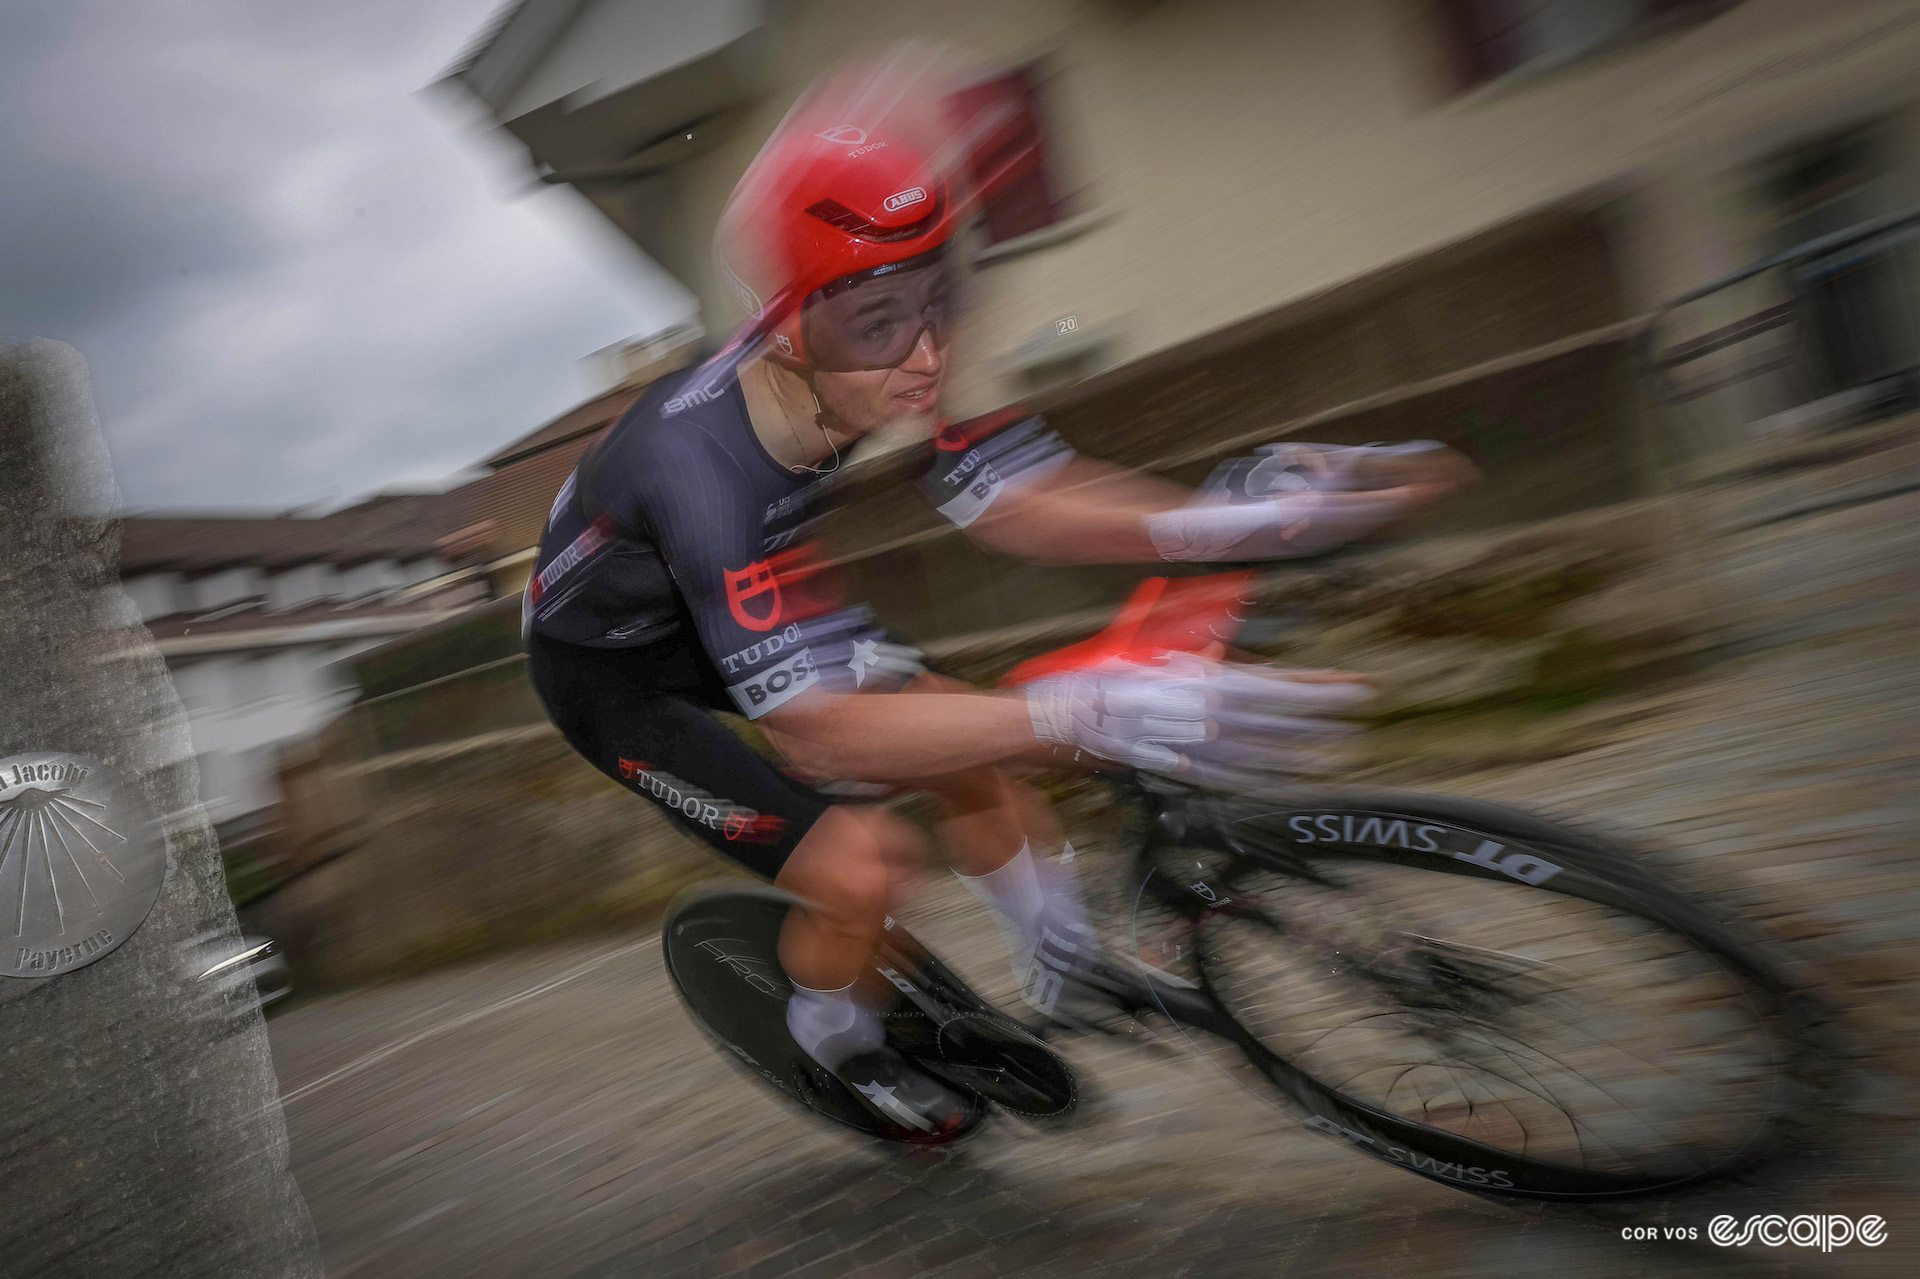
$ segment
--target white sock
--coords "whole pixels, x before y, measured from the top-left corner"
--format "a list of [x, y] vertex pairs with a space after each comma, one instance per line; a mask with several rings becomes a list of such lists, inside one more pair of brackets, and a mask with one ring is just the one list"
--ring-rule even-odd
[[814, 1060], [829, 1070], [837, 1070], [842, 1063], [861, 1052], [881, 1046], [884, 1041], [884, 1029], [876, 1013], [859, 1005], [851, 998], [852, 984], [834, 991], [815, 990], [795, 983], [786, 1010], [787, 1026], [797, 1044]]
[[1059, 973], [1071, 965], [1076, 957], [1095, 948], [1095, 936], [1069, 864], [1073, 856], [1069, 845], [1057, 864], [1048, 865], [1036, 857], [1027, 843], [999, 869], [980, 876], [957, 875], [965, 886], [995, 911], [1009, 950], [1013, 971], [1029, 1004], [1050, 1012], [1060, 992]]

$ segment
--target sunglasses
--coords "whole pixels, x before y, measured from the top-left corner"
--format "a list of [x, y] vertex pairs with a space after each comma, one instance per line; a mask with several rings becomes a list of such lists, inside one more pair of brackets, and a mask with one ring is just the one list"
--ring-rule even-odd
[[931, 330], [936, 346], [945, 344], [960, 305], [960, 272], [944, 247], [895, 264], [889, 264], [837, 280], [809, 296], [801, 310], [801, 334], [810, 364], [821, 371], [845, 372], [880, 370], [897, 367], [911, 356], [922, 334]]

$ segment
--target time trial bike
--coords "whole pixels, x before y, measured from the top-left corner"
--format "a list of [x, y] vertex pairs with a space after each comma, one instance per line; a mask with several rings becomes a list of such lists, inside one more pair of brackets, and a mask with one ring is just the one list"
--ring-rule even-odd
[[[1089, 897], [1126, 903], [1098, 921], [1113, 964], [1115, 1003], [1140, 1020], [1164, 1019], [1205, 1051], [1229, 1050], [1310, 1127], [1364, 1155], [1469, 1191], [1544, 1199], [1599, 1199], [1663, 1191], [1726, 1174], [1766, 1157], [1818, 1100], [1822, 1062], [1820, 1005], [1790, 986], [1768, 945], [1722, 917], [1612, 839], [1516, 808], [1453, 796], [1283, 781], [1256, 793], [1216, 794], [1148, 773], [1102, 773], [1130, 820], [1116, 884]], [[939, 1135], [879, 1116], [797, 1048], [784, 1027], [789, 984], [776, 957], [780, 928], [794, 900], [769, 887], [731, 885], [698, 888], [675, 903], [662, 929], [667, 970], [699, 1028], [757, 1080], [818, 1115], [885, 1141], [942, 1145], [970, 1135], [998, 1111], [1049, 1124], [1070, 1120], [1082, 1106], [1081, 1081], [1042, 1035], [987, 1001], [893, 920], [873, 961], [896, 992], [884, 1016], [891, 1043], [972, 1099], [966, 1123]], [[1145, 582], [1103, 633], [1015, 668], [1012, 683], [1121, 656], [1147, 662], [1229, 638], [1245, 611], [1250, 573]]]

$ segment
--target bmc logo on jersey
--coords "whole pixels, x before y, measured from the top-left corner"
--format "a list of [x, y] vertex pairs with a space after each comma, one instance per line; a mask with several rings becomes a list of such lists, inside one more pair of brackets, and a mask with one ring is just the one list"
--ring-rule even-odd
[[722, 393], [709, 381], [708, 383], [693, 387], [667, 400], [661, 407], [666, 414], [677, 414], [688, 408], [722, 399]]
[[771, 631], [779, 623], [782, 611], [778, 581], [768, 561], [754, 561], [739, 569], [726, 569], [724, 577], [727, 602], [731, 615], [742, 627], [755, 632]]
[[884, 202], [884, 207], [887, 212], [894, 212], [925, 201], [928, 197], [924, 187], [915, 186], [889, 196]]

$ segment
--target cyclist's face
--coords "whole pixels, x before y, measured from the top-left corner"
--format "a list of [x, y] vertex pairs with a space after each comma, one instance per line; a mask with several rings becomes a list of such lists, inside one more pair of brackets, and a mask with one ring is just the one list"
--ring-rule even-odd
[[930, 425], [936, 419], [946, 360], [946, 347], [930, 327], [922, 331], [903, 360], [893, 368], [852, 372], [817, 372], [813, 384], [823, 406], [837, 423], [863, 435], [903, 416], [924, 416]]
[[945, 343], [959, 304], [960, 272], [950, 250], [932, 251], [906, 263], [882, 268], [831, 285], [808, 298], [801, 313], [800, 326], [811, 366], [825, 372], [881, 371], [895, 368], [910, 358], [921, 337], [930, 332], [936, 345]]

